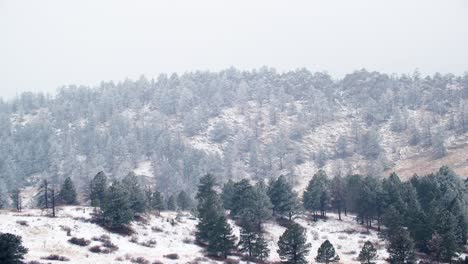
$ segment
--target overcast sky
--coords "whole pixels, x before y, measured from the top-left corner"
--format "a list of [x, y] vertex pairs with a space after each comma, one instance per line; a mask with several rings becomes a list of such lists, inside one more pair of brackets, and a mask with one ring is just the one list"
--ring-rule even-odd
[[78, 1], [0, 0], [0, 96], [10, 98], [24, 91], [42, 91], [53, 92], [61, 85], [73, 84], [96, 85], [103, 80], [122, 80], [128, 77], [134, 79], [143, 74], [150, 78], [162, 73], [181, 72], [199, 70], [218, 70], [233, 66], [242, 69], [250, 69], [268, 65], [282, 71], [305, 67], [313, 71], [327, 71], [337, 78], [362, 67], [389, 73], [409, 73], [418, 68], [424, 75], [436, 72], [460, 74], [468, 71], [468, 1], [464, 0], [351, 0], [306, 0], [302, 1], [248, 0], [129, 1], [104, 0]]

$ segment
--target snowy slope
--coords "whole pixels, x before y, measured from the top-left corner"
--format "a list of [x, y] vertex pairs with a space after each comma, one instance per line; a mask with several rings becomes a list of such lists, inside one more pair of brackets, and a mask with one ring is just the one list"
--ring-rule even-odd
[[[40, 259], [51, 254], [57, 254], [69, 258], [71, 263], [131, 263], [131, 259], [142, 257], [152, 262], [158, 260], [165, 263], [219, 263], [204, 256], [203, 249], [193, 243], [195, 229], [197, 221], [188, 214], [183, 214], [178, 217], [176, 212], [163, 212], [160, 216], [148, 215], [146, 222], [133, 222], [132, 227], [136, 233], [131, 237], [110, 233], [101, 227], [89, 222], [93, 209], [89, 207], [72, 206], [60, 208], [57, 219], [44, 216], [42, 210], [29, 210], [19, 213], [4, 210], [0, 212], [0, 232], [9, 232], [22, 236], [24, 245], [30, 250], [26, 257], [27, 261]], [[342, 263], [359, 263], [356, 258], [363, 243], [368, 240], [372, 241], [379, 250], [379, 258], [378, 263], [386, 263], [382, 260], [387, 256], [384, 247], [384, 243], [372, 229], [368, 234], [365, 228], [357, 224], [351, 216], [344, 217], [342, 221], [338, 221], [336, 214], [329, 214], [328, 221], [311, 222], [302, 218], [295, 220], [307, 229], [308, 242], [312, 243], [312, 249], [307, 259], [313, 263], [318, 248], [323, 241], [327, 239], [331, 241], [340, 257]], [[102, 244], [98, 241], [94, 241], [88, 246], [82, 247], [66, 242], [72, 237], [84, 238], [89, 240], [102, 235], [108, 235], [112, 243], [118, 246], [119, 250], [110, 254], [101, 254], [89, 252], [89, 247]], [[285, 229], [274, 222], [268, 222], [265, 227], [269, 240], [271, 252], [270, 261], [280, 261], [277, 252], [277, 241]], [[140, 244], [152, 240], [157, 241], [153, 248], [146, 247]], [[169, 259], [163, 256], [177, 252], [180, 258], [175, 260]], [[234, 225], [234, 233], [239, 236], [239, 228]], [[67, 236], [66, 228], [71, 228], [71, 236]]]

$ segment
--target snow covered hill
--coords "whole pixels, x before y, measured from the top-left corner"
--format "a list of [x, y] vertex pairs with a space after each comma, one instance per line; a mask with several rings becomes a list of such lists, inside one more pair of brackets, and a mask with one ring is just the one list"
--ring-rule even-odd
[[[52, 218], [43, 215], [40, 209], [28, 209], [20, 213], [3, 210], [0, 211], [0, 232], [9, 232], [22, 236], [24, 245], [29, 248], [29, 252], [26, 256], [27, 261], [35, 260], [44, 263], [50, 262], [40, 259], [54, 254], [68, 258], [70, 263], [91, 264], [102, 263], [144, 263], [143, 258], [151, 263], [224, 263], [204, 257], [204, 250], [194, 243], [194, 234], [197, 220], [187, 213], [163, 212], [160, 216], [148, 215], [143, 219], [131, 224], [135, 232], [132, 236], [124, 236], [112, 233], [89, 221], [94, 208], [78, 206], [60, 207], [58, 217]], [[356, 259], [364, 242], [369, 240], [377, 247], [379, 258], [377, 263], [384, 263], [387, 256], [384, 245], [384, 241], [379, 238], [374, 230], [367, 231], [364, 227], [357, 224], [351, 216], [344, 217], [342, 221], [338, 221], [336, 215], [329, 213], [329, 220], [314, 222], [301, 218], [295, 220], [307, 229], [308, 242], [313, 243], [308, 259], [312, 264], [318, 248], [323, 241], [327, 239], [333, 244], [341, 259], [341, 263], [359, 263]], [[265, 227], [271, 251], [270, 261], [279, 261], [277, 251], [277, 241], [285, 229], [274, 222], [268, 222]], [[103, 245], [106, 240], [118, 247], [115, 251], [108, 253], [94, 253], [89, 250], [96, 246], [103, 250], [107, 249]], [[89, 240], [90, 244], [86, 246], [78, 246], [67, 241], [73, 237]], [[234, 262], [247, 263], [238, 256], [230, 256]], [[231, 221], [234, 228], [235, 234], [239, 237], [239, 228]]]

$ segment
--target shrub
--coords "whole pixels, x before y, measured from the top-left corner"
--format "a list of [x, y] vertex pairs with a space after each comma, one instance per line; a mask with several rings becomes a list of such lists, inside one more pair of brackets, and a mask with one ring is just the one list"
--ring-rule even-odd
[[164, 255], [164, 257], [172, 260], [176, 260], [179, 259], [179, 255], [176, 253], [172, 253], [170, 254]]
[[27, 264], [43, 264], [41, 262], [34, 260], [32, 261], [27, 262]]
[[145, 264], [150, 264], [150, 262], [146, 259], [142, 257], [138, 257], [136, 258], [132, 258], [131, 261], [132, 263]]
[[140, 245], [151, 248], [154, 248], [157, 243], [156, 240], [152, 239], [148, 240], [144, 242], [140, 243]]
[[22, 226], [28, 226], [28, 222], [24, 220], [17, 220], [16, 223]]
[[89, 249], [90, 252], [97, 253], [101, 253], [102, 251], [101, 247], [96, 245], [97, 246], [94, 246], [90, 248]]
[[70, 261], [70, 259], [64, 256], [61, 256], [56, 254], [52, 254], [46, 257], [40, 258], [46, 260], [63, 261]]
[[106, 251], [111, 251], [108, 253], [111, 253], [116, 251], [120, 248], [114, 244], [109, 240], [105, 240], [107, 241], [102, 242], [102, 246], [106, 248]]
[[133, 243], [138, 243], [138, 237], [137, 236], [133, 236], [128, 240]]
[[164, 230], [156, 226], [155, 226], [151, 228], [153, 232], [163, 232]]
[[153, 264], [163, 264], [163, 262], [158, 260], [156, 260], [151, 263]]
[[183, 243], [190, 244], [192, 243], [192, 239], [191, 239], [187, 237], [186, 237], [183, 239]]
[[69, 243], [80, 246], [85, 247], [83, 246], [87, 246], [92, 242], [89, 240], [87, 240], [83, 238], [79, 238], [73, 237], [67, 241], [69, 242]]
[[99, 237], [93, 237], [92, 239], [93, 241], [97, 241], [101, 242], [110, 241], [110, 237], [107, 235], [102, 235]]

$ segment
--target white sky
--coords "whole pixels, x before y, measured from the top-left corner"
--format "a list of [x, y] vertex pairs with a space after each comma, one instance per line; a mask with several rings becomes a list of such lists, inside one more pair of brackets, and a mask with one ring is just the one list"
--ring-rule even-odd
[[24, 91], [41, 91], [54, 92], [58, 86], [69, 84], [97, 85], [102, 80], [122, 80], [127, 77], [135, 79], [143, 74], [151, 78], [162, 72], [167, 73], [200, 70], [218, 70], [234, 66], [241, 69], [251, 69], [267, 65], [282, 71], [305, 67], [313, 71], [326, 71], [337, 77], [363, 67], [388, 73], [409, 73], [418, 68], [424, 75], [436, 72], [461, 74], [468, 70], [468, 0], [340, 0], [282, 0], [186, 0], [149, 1], [85, 0], [53, 0], [47, 1], [0, 0], [0, 96], [10, 98]]

